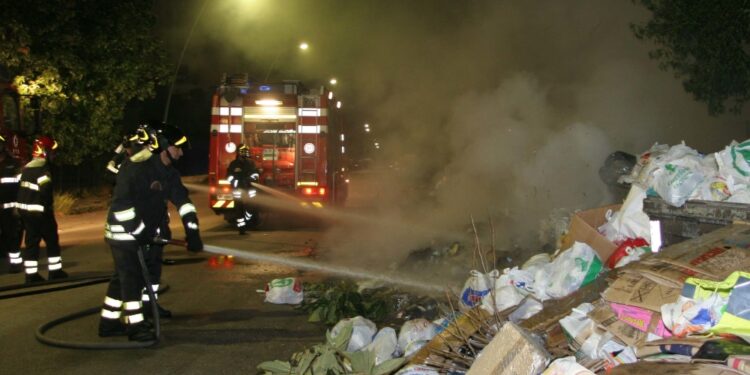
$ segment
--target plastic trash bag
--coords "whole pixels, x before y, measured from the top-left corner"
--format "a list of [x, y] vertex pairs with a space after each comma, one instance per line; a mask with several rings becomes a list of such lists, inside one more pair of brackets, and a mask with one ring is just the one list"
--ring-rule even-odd
[[608, 268], [612, 269], [621, 267], [631, 262], [639, 260], [641, 256], [651, 252], [649, 244], [644, 238], [629, 238], [619, 244], [611, 256], [607, 260], [606, 264]]
[[425, 342], [429, 342], [437, 333], [437, 326], [431, 322], [425, 319], [413, 319], [405, 322], [400, 329], [398, 337], [398, 344], [399, 350], [407, 356], [407, 357], [416, 352]]
[[[713, 281], [694, 278], [688, 278], [684, 283], [680, 298], [693, 298], [697, 300], [709, 300], [711, 304], [709, 312], [714, 314], [709, 316], [712, 324], [709, 329], [710, 332], [719, 333], [729, 333], [743, 337], [750, 335], [750, 272], [735, 271], [722, 281]], [[703, 320], [707, 319], [699, 315]]]
[[683, 158], [674, 160], [665, 164], [655, 172], [654, 179], [653, 188], [666, 203], [676, 207], [681, 207], [688, 199], [705, 178], [705, 176], [700, 166], [700, 158], [696, 156], [686, 156]]
[[582, 366], [577, 363], [574, 356], [559, 358], [552, 362], [548, 367], [541, 375], [594, 375], [594, 373]]
[[476, 270], [470, 271], [470, 276], [465, 283], [461, 294], [460, 307], [464, 310], [468, 310], [480, 304], [485, 296], [490, 292], [490, 287], [494, 285], [494, 280], [498, 278], [500, 271], [494, 270], [487, 274], [484, 274]]
[[722, 314], [722, 309], [726, 303], [726, 299], [716, 294], [714, 294], [705, 299], [699, 300], [680, 296], [676, 302], [662, 305], [661, 310], [662, 318], [665, 326], [677, 337], [683, 337], [690, 334], [699, 334], [708, 332], [711, 328], [717, 324]]
[[513, 281], [509, 275], [505, 273], [495, 280], [494, 290], [486, 294], [482, 300], [481, 308], [493, 314], [499, 312], [516, 305], [522, 301], [524, 297], [514, 285]]
[[546, 290], [546, 294], [553, 298], [562, 298], [577, 290], [582, 286], [587, 284], [596, 279], [602, 268], [602, 262], [596, 253], [587, 243], [575, 242], [572, 247], [562, 252], [549, 266], [550, 276]]
[[606, 215], [607, 222], [598, 228], [598, 231], [613, 243], [618, 243], [630, 238], [650, 238], [650, 220], [647, 214], [643, 210], [643, 201], [646, 197], [646, 191], [641, 187], [637, 185], [633, 185], [619, 211], [612, 213]]
[[543, 309], [543, 304], [537, 300], [528, 296], [519, 307], [510, 314], [509, 320], [515, 323], [522, 321], [531, 317]]
[[375, 364], [378, 365], [385, 361], [393, 358], [394, 354], [398, 352], [398, 344], [396, 332], [393, 328], [388, 327], [384, 327], [377, 333], [370, 344], [366, 346], [363, 350], [367, 350], [375, 353]]
[[441, 375], [435, 368], [429, 366], [413, 364], [414, 365], [409, 365], [403, 368], [396, 373], [396, 375]]
[[725, 149], [714, 154], [721, 175], [726, 177], [731, 176], [742, 183], [746, 184], [750, 183], [750, 139], [739, 143], [733, 141]]
[[265, 285], [265, 302], [277, 304], [298, 304], [302, 302], [303, 298], [303, 289], [301, 283], [295, 278], [287, 278], [275, 279]]
[[336, 337], [338, 335], [345, 325], [351, 322], [352, 326], [352, 334], [347, 347], [347, 351], [354, 352], [361, 350], [372, 342], [374, 336], [377, 331], [377, 327], [373, 322], [361, 316], [356, 316], [358, 317], [343, 319], [340, 321], [332, 328], [331, 333], [332, 337]]

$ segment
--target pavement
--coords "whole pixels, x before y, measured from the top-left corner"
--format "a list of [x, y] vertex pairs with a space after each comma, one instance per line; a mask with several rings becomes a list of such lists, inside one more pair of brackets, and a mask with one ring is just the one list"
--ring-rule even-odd
[[[159, 344], [151, 348], [122, 350], [80, 350], [51, 347], [37, 341], [34, 334], [40, 325], [65, 315], [102, 305], [107, 283], [103, 283], [71, 289], [6, 298], [10, 294], [33, 291], [40, 288], [11, 289], [23, 282], [23, 274], [7, 274], [7, 260], [0, 270], [0, 343], [2, 349], [1, 372], [9, 374], [87, 374], [134, 373], [165, 374], [255, 374], [258, 363], [270, 360], [288, 360], [293, 353], [325, 340], [325, 327], [307, 322], [307, 315], [288, 305], [275, 305], [263, 302], [262, 290], [267, 282], [275, 278], [293, 276], [304, 276], [307, 281], [321, 276], [284, 266], [246, 262], [240, 259], [228, 260], [209, 253], [190, 254], [183, 248], [168, 246], [164, 255], [177, 263], [164, 266], [162, 284], [170, 287], [160, 298], [160, 303], [175, 315], [162, 323], [162, 338]], [[287, 228], [256, 232], [241, 237], [210, 211], [205, 194], [197, 193], [192, 196], [201, 216], [201, 232], [206, 244], [271, 253], [292, 258], [309, 256], [304, 243], [320, 236], [321, 229]], [[58, 217], [64, 268], [72, 277], [109, 274], [113, 269], [110, 253], [103, 240], [104, 210], [77, 215]], [[84, 342], [115, 342], [122, 338], [101, 339], [97, 335], [98, 315], [91, 315], [61, 325], [50, 330], [47, 335], [55, 339]], [[180, 227], [173, 227], [177, 238], [183, 233]]]

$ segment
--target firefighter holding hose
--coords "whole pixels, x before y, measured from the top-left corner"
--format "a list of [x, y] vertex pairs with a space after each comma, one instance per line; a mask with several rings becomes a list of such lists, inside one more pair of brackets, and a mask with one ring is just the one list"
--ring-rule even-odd
[[240, 235], [245, 235], [248, 222], [252, 219], [252, 213], [250, 209], [248, 201], [255, 189], [251, 189], [253, 182], [259, 181], [259, 173], [250, 157], [250, 148], [243, 144], [237, 149], [237, 157], [229, 164], [227, 172], [228, 179], [233, 188], [233, 194], [236, 219], [236, 226]]

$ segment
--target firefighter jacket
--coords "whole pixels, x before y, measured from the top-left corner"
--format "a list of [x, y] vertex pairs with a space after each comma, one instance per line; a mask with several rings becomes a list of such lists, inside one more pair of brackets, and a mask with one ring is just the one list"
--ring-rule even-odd
[[198, 215], [176, 168], [164, 165], [159, 157], [146, 150], [142, 150], [123, 162], [119, 169], [105, 229], [105, 238], [117, 241], [130, 241], [139, 240], [149, 242], [158, 236], [167, 239], [171, 239], [167, 209], [167, 200], [177, 207], [189, 243], [201, 242], [198, 230]]
[[11, 209], [16, 207], [20, 174], [20, 166], [17, 160], [6, 154], [4, 159], [0, 163], [0, 209]]
[[229, 164], [227, 172], [228, 179], [233, 188], [246, 189], [251, 188], [251, 182], [258, 180], [258, 172], [253, 161], [249, 159], [240, 157], [235, 159]]
[[150, 244], [156, 236], [158, 228], [165, 219], [167, 214], [166, 199], [168, 188], [164, 171], [161, 160], [147, 149], [143, 149], [129, 158], [122, 164], [118, 174], [109, 211], [107, 215], [107, 222], [105, 226], [105, 238], [112, 241], [136, 241], [141, 244]]
[[53, 213], [53, 192], [52, 181], [48, 163], [46, 159], [42, 158], [34, 158], [23, 167], [19, 181], [19, 185], [17, 199], [17, 206], [21, 214], [32, 214]]

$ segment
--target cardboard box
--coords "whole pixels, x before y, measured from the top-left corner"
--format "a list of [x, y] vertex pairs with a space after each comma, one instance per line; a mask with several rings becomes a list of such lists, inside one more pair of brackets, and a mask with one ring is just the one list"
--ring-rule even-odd
[[484, 349], [468, 371], [466, 375], [486, 375], [490, 374], [505, 375], [539, 374], [546, 368], [550, 360], [550, 356], [544, 347], [521, 328], [511, 322], [507, 322]]
[[570, 248], [575, 241], [585, 243], [592, 247], [597, 253], [603, 263], [613, 254], [617, 246], [598, 232], [598, 228], [606, 222], [606, 213], [610, 210], [614, 213], [620, 209], [621, 204], [616, 204], [578, 212], [574, 213], [571, 218], [568, 233], [561, 241], [561, 248], [564, 249]]
[[695, 238], [667, 247], [657, 254], [646, 257], [639, 262], [632, 263], [621, 269], [619, 277], [602, 295], [605, 300], [612, 302], [645, 308], [654, 311], [659, 311], [662, 304], [675, 302], [680, 293], [684, 281], [688, 276], [717, 281], [723, 280], [734, 271], [743, 271], [750, 272], [750, 226], [742, 224], [734, 224]]

